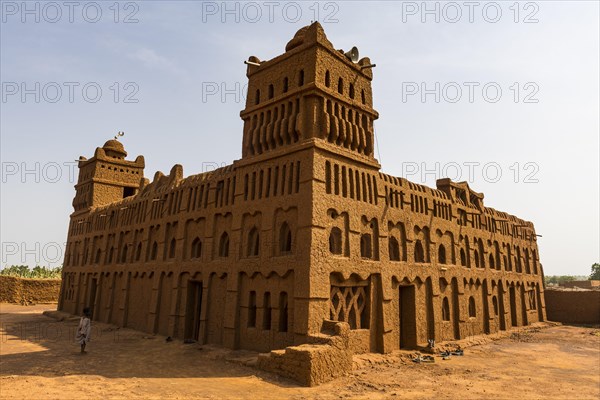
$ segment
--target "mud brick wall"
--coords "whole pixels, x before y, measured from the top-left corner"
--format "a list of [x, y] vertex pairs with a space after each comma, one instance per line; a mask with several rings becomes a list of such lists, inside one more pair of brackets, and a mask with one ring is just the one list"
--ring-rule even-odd
[[600, 290], [579, 290], [575, 291], [571, 290], [555, 290], [547, 288], [545, 292], [546, 306], [548, 320], [566, 323], [600, 324]]
[[50, 303], [58, 301], [61, 282], [61, 279], [28, 279], [9, 276], [0, 276], [0, 302], [25, 304], [34, 303]]
[[589, 288], [600, 287], [600, 280], [586, 280], [584, 281], [577, 281], [565, 282], [563, 285], [564, 287], [569, 288], [577, 287], [582, 288]]

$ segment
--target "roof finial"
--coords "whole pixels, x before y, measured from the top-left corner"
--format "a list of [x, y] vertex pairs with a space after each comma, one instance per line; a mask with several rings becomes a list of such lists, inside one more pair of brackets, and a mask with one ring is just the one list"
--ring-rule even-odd
[[121, 131], [120, 130], [114, 138], [116, 140], [120, 137], [124, 136], [125, 133]]

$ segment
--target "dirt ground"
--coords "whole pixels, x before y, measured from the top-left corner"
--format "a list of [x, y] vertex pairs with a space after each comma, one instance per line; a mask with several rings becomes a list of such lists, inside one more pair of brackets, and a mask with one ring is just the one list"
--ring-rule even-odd
[[42, 311], [56, 309], [55, 305], [24, 306], [0, 304], [0, 399], [95, 399], [99, 398], [194, 399], [248, 398], [275, 399], [411, 398], [472, 399], [558, 399], [600, 399], [600, 329], [566, 326], [522, 330], [504, 338], [484, 338], [479, 344], [467, 348], [463, 357], [453, 356], [449, 361], [437, 358], [434, 364], [418, 364], [411, 362], [407, 352], [396, 352], [389, 355], [365, 355], [355, 357], [355, 369], [351, 374], [315, 388], [301, 387], [288, 380], [248, 367], [257, 354], [173, 341], [167, 343], [164, 337], [145, 334], [127, 329], [117, 329], [107, 324], [93, 323], [93, 336], [86, 355], [79, 354], [79, 348], [73, 339], [77, 321], [59, 321], [42, 315]]

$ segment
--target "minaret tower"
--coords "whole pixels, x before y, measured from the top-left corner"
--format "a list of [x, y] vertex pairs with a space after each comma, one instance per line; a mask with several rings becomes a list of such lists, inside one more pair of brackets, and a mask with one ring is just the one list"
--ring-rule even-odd
[[145, 163], [143, 156], [139, 156], [133, 161], [126, 160], [127, 153], [120, 141], [113, 139], [108, 141], [101, 147], [96, 148], [94, 156], [90, 159], [81, 156], [78, 163], [79, 171], [78, 183], [75, 185], [76, 193], [73, 203], [75, 213], [86, 211], [92, 208], [108, 204], [133, 195], [137, 193], [143, 174]]
[[309, 142], [374, 167], [380, 167], [374, 157], [373, 121], [379, 116], [373, 108], [371, 83], [372, 79], [372, 68], [370, 60], [366, 57], [358, 60], [358, 54], [345, 53], [341, 50], [335, 50], [327, 38], [320, 24], [316, 22], [300, 29], [286, 47], [286, 53], [265, 62], [252, 55], [248, 60], [247, 75], [249, 79], [246, 106], [240, 115], [244, 122], [242, 157], [247, 158], [263, 155], [285, 147], [304, 146]]

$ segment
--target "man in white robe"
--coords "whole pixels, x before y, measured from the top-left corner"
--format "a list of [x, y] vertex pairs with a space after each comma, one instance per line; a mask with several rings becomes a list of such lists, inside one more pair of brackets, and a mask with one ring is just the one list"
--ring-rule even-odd
[[87, 343], [90, 339], [91, 335], [91, 313], [89, 308], [85, 308], [83, 311], [85, 315], [81, 317], [77, 331], [76, 337], [76, 341], [80, 344], [81, 348], [81, 353], [85, 353], [85, 348]]

